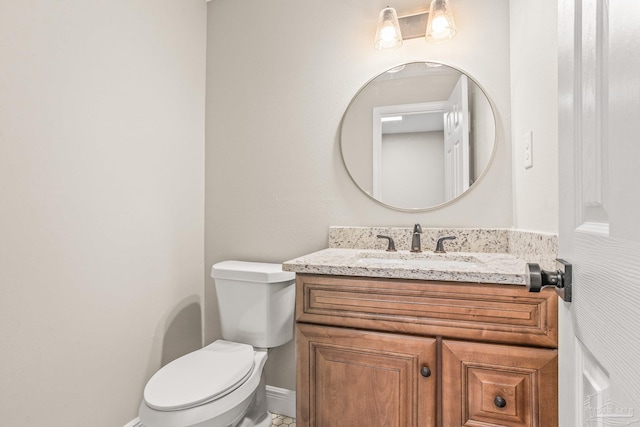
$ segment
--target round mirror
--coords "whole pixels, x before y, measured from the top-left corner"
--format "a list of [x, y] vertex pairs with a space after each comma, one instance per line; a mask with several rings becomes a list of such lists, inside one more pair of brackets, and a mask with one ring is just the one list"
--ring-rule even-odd
[[377, 76], [364, 85], [351, 101], [343, 117], [341, 132], [341, 147], [344, 163], [350, 175], [360, 189], [375, 200], [389, 207], [401, 210], [429, 210], [452, 201], [468, 191], [487, 169], [493, 157], [495, 142], [495, 119], [491, 104], [480, 86], [468, 75], [455, 68], [434, 62], [413, 62], [396, 67]]

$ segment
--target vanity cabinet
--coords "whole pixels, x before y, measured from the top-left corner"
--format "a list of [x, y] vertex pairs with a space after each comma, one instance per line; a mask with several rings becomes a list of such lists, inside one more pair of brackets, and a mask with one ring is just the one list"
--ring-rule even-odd
[[298, 274], [296, 279], [297, 423], [298, 427], [491, 427], [496, 426], [557, 427], [557, 295], [550, 289], [534, 295], [519, 285], [489, 284]]

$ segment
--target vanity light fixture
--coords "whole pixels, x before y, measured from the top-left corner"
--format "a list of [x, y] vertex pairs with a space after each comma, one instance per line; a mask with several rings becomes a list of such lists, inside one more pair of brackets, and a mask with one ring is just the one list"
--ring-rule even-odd
[[385, 7], [380, 13], [377, 27], [375, 43], [375, 48], [379, 50], [386, 50], [398, 48], [402, 46], [403, 40], [400, 28], [397, 14], [395, 9], [391, 7]]
[[448, 40], [454, 37], [457, 31], [449, 3], [449, 0], [432, 0], [430, 7], [426, 33], [426, 40], [430, 42], [440, 42]]
[[457, 31], [450, 6], [450, 0], [431, 0], [429, 11], [424, 8], [398, 16], [394, 8], [386, 7], [380, 12], [375, 41], [375, 48], [379, 50], [389, 50], [401, 47], [404, 40], [423, 37], [430, 42], [440, 42], [448, 40], [454, 37]]

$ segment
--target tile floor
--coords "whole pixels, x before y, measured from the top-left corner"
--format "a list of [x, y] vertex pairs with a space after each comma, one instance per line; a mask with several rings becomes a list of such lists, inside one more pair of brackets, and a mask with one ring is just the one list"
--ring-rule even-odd
[[296, 427], [296, 420], [286, 416], [276, 414], [272, 414], [272, 427]]

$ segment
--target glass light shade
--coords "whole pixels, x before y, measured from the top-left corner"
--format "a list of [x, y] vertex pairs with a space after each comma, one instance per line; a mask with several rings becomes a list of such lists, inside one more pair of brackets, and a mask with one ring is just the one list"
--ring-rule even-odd
[[388, 7], [380, 12], [376, 33], [375, 48], [379, 50], [387, 50], [402, 47], [403, 42], [398, 19], [397, 14], [394, 8]]
[[454, 37], [457, 32], [452, 12], [449, 4], [449, 0], [434, 0], [431, 2], [427, 25], [426, 36], [426, 40], [430, 42], [439, 42], [448, 40]]

